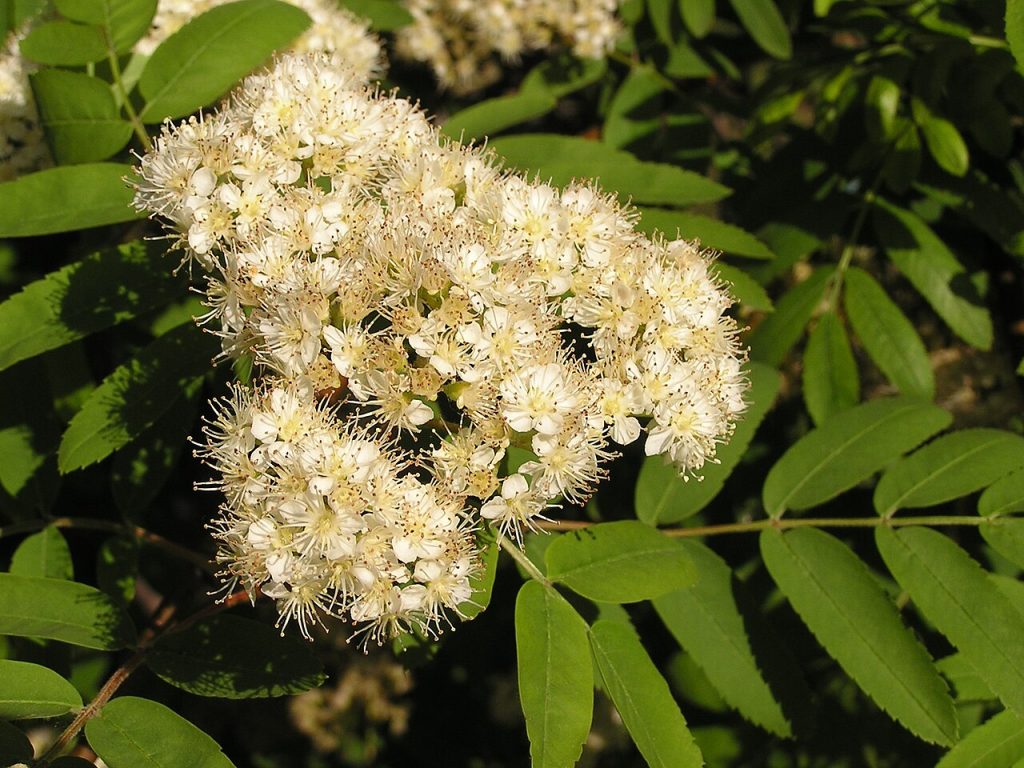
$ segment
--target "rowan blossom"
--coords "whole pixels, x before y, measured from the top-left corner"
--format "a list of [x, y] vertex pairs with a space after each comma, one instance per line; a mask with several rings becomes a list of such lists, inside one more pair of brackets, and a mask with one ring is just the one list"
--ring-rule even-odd
[[[344, 615], [379, 639], [413, 624], [435, 631], [471, 597], [470, 581], [481, 565], [474, 532], [486, 521], [517, 541], [561, 501], [583, 504], [605, 475], [615, 447], [643, 440], [646, 453], [663, 455], [685, 475], [697, 475], [743, 412], [746, 384], [728, 295], [708, 271], [709, 259], [692, 243], [647, 238], [634, 229], [635, 214], [588, 183], [559, 188], [503, 170], [491, 154], [447, 141], [410, 102], [367, 88], [357, 73], [325, 58], [285, 56], [269, 71], [248, 78], [219, 112], [165, 128], [141, 164], [136, 206], [164, 218], [185, 254], [206, 270], [209, 329], [221, 336], [226, 357], [251, 356], [262, 375], [252, 392], [240, 389], [220, 405], [208, 431], [207, 458], [226, 497], [216, 529], [227, 577], [277, 599], [283, 624], [294, 620], [306, 631], [321, 613]], [[511, 465], [512, 448], [527, 454]]]

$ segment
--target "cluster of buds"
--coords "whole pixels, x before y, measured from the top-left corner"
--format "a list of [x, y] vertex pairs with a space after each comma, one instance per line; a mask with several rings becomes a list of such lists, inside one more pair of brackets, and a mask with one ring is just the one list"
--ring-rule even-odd
[[[206, 452], [225, 498], [216, 528], [227, 579], [277, 598], [283, 622], [294, 618], [304, 627], [322, 611], [362, 623], [377, 640], [412, 624], [433, 632], [470, 598], [470, 580], [479, 567], [474, 530], [487, 519], [504, 535], [518, 540], [559, 499], [581, 504], [593, 491], [615, 446], [643, 439], [647, 455], [663, 454], [685, 475], [695, 474], [732, 430], [747, 388], [728, 295], [709, 273], [709, 259], [689, 242], [647, 238], [635, 230], [634, 213], [586, 183], [558, 188], [502, 170], [488, 153], [446, 141], [412, 103], [367, 89], [353, 72], [318, 58], [288, 56], [267, 72], [248, 78], [219, 113], [166, 128], [142, 163], [135, 205], [169, 221], [179, 246], [206, 271], [207, 325], [222, 337], [225, 355], [253, 357], [266, 375], [251, 389], [237, 387], [209, 426]], [[528, 460], [509, 470], [509, 448], [528, 450]]]
[[20, 35], [10, 32], [0, 51], [0, 181], [7, 181], [49, 165], [51, 161], [29, 84], [30, 64], [22, 58], [18, 49]]
[[516, 61], [525, 54], [557, 46], [566, 47], [580, 58], [602, 58], [612, 47], [621, 30], [615, 15], [619, 0], [496, 0], [485, 3], [473, 3], [462, 0], [406, 0], [405, 5], [413, 17], [413, 23], [399, 30], [396, 42], [397, 53], [404, 58], [429, 63], [441, 86], [457, 94], [468, 94], [486, 87], [500, 78], [502, 61]]

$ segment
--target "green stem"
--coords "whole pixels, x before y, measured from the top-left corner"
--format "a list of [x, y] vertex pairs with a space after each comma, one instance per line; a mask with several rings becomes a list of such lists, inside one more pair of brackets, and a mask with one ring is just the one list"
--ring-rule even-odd
[[[966, 526], [999, 525], [1004, 518], [952, 516], [919, 516], [915, 517], [889, 518], [876, 517], [864, 518], [796, 518], [768, 519], [755, 521], [683, 528], [670, 528], [660, 529], [666, 536], [684, 538], [699, 537], [762, 531], [766, 529], [784, 530], [809, 527], [822, 528], [861, 528], [927, 526]], [[541, 522], [538, 526], [548, 531], [576, 530], [589, 527], [596, 524], [584, 521], [554, 521], [547, 523]]]
[[499, 547], [505, 551], [528, 573], [530, 577], [546, 586], [551, 586], [551, 583], [530, 559], [512, 542], [498, 531], [497, 536], [497, 540]]
[[849, 267], [868, 214], [873, 204], [876, 193], [882, 178], [880, 172], [871, 187], [864, 197], [849, 236], [841, 254], [837, 269], [833, 277], [828, 303], [830, 311], [835, 312], [841, 292], [845, 273]]
[[112, 43], [109, 38], [109, 30], [105, 30], [107, 41], [108, 60], [117, 90], [123, 106], [135, 133], [139, 139], [144, 149], [148, 152], [152, 150], [152, 143], [143, 123], [134, 108], [124, 87], [122, 75], [117, 55]]

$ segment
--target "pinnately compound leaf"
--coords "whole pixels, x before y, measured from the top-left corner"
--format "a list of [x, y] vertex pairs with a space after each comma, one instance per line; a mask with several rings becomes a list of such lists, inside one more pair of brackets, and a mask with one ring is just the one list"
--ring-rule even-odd
[[666, 464], [662, 456], [647, 457], [642, 464], [634, 495], [636, 513], [639, 519], [651, 525], [679, 522], [697, 513], [715, 498], [740, 461], [752, 441], [757, 429], [774, 402], [781, 380], [778, 371], [764, 364], [753, 362], [748, 364], [750, 387], [747, 396], [748, 405], [729, 442], [719, 447], [717, 454], [718, 463], [706, 464], [701, 470], [702, 480], [687, 482], [680, 478], [677, 470], [672, 464]]
[[612, 700], [627, 729], [650, 768], [700, 768], [703, 764], [702, 756], [670, 691], [667, 683], [650, 659], [632, 627], [627, 624], [610, 620], [599, 620], [592, 627], [590, 633], [591, 650], [602, 680], [604, 690]]
[[515, 606], [515, 625], [520, 697], [531, 747], [532, 765], [538, 768], [571, 768], [578, 760], [591, 725], [593, 700], [593, 670], [588, 651], [587, 626], [581, 617], [557, 592], [534, 581], [527, 581], [520, 590]]
[[7, 720], [46, 718], [58, 716], [82, 706], [81, 697], [72, 684], [49, 668], [26, 662], [0, 659], [0, 718]]
[[804, 528], [783, 533], [769, 529], [762, 533], [760, 543], [765, 565], [785, 596], [822, 645], [862, 689], [891, 716], [916, 735], [929, 742], [949, 746], [957, 741], [958, 726], [953, 701], [926, 651], [904, 626], [895, 608], [862, 561], [847, 546], [834, 537], [818, 529]]
[[767, 663], [775, 666], [773, 682], [783, 682], [791, 695], [786, 703], [802, 708], [810, 701], [810, 694], [792, 657], [782, 646], [770, 648], [764, 659], [756, 655], [747, 628], [748, 617], [743, 614], [737, 597], [742, 587], [727, 564], [709, 548], [695, 541], [682, 542], [695, 564], [700, 575], [695, 585], [654, 598], [653, 604], [662, 621], [682, 647], [699, 666], [725, 701], [752, 722], [782, 737], [792, 737], [793, 729], [790, 718], [777, 699], [761, 667]]
[[857, 267], [848, 269], [845, 277], [844, 304], [851, 325], [868, 354], [885, 376], [904, 394], [932, 400], [935, 388], [934, 376], [923, 342], [911, 323], [872, 276]]
[[888, 517], [900, 509], [928, 507], [972, 493], [1024, 466], [1024, 437], [1002, 430], [977, 428], [960, 430], [940, 437], [917, 451], [893, 463], [881, 477], [874, 494], [875, 509], [881, 515]]
[[234, 768], [232, 764], [212, 738], [162, 704], [138, 697], [120, 696], [104, 706], [100, 713], [86, 724], [85, 733], [90, 746], [110, 768]]
[[1005, 768], [1016, 765], [1018, 761], [1024, 757], [1024, 720], [1011, 711], [1004, 710], [975, 728], [958, 744], [937, 763], [936, 768]]
[[1024, 712], [1024, 618], [995, 586], [976, 562], [949, 538], [929, 528], [917, 527], [894, 529], [880, 527], [876, 529], [876, 542], [887, 567], [924, 615], [968, 660], [991, 689], [1011, 709], [1018, 713]]
[[0, 635], [9, 635], [50, 639], [94, 649], [113, 650], [133, 645], [135, 641], [135, 629], [122, 607], [101, 591], [77, 582], [0, 573]]
[[545, 557], [548, 578], [567, 586], [582, 596], [601, 602], [626, 603], [650, 599], [665, 593], [688, 586], [696, 580], [696, 571], [686, 551], [674, 540], [638, 521], [621, 521], [600, 524], [558, 536], [547, 549]]
[[835, 415], [825, 427], [813, 430], [788, 449], [769, 471], [763, 490], [763, 505], [771, 517], [779, 517], [788, 509], [801, 510], [824, 502], [864, 480], [951, 423], [951, 415], [940, 408], [913, 398], [897, 397], [871, 401]]
[[860, 393], [858, 371], [842, 321], [831, 311], [821, 316], [808, 341], [803, 360], [803, 385], [804, 397], [808, 410], [817, 425], [821, 425], [834, 414], [852, 407], [859, 401]]

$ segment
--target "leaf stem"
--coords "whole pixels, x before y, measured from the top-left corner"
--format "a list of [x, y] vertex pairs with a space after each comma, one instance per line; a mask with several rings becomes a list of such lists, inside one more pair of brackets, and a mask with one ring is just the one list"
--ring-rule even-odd
[[180, 559], [186, 560], [208, 573], [215, 574], [216, 568], [209, 558], [144, 528], [114, 521], [91, 518], [59, 517], [60, 518], [32, 520], [0, 527], [0, 539], [8, 536], [37, 531], [49, 526], [71, 529], [104, 531], [117, 534], [126, 534], [153, 545]]
[[551, 583], [530, 559], [511, 541], [499, 531], [496, 539], [500, 548], [504, 550], [528, 573], [531, 578], [546, 586], [551, 586]]
[[152, 143], [144, 125], [130, 101], [128, 93], [124, 86], [122, 74], [116, 51], [115, 51], [109, 28], [103, 27], [107, 42], [107, 57], [118, 93], [125, 111], [135, 133], [146, 152], [152, 151]]
[[[999, 525], [1004, 518], [952, 516], [919, 516], [896, 518], [869, 517], [861, 518], [793, 518], [773, 519], [683, 528], [670, 528], [658, 529], [668, 537], [689, 538], [761, 531], [770, 528], [781, 530], [809, 527], [822, 528], [861, 528], [927, 526], [966, 526]], [[579, 530], [596, 524], [588, 521], [539, 521], [538, 527], [550, 531]]]

